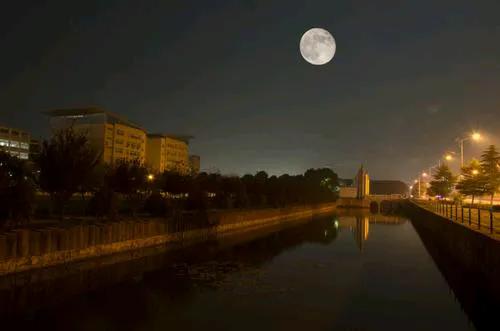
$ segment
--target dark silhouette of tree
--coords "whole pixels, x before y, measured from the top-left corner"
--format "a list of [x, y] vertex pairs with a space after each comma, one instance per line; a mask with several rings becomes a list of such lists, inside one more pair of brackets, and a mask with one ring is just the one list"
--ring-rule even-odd
[[12, 219], [17, 222], [28, 222], [32, 216], [35, 200], [35, 186], [33, 178], [33, 172], [28, 163], [20, 159], [13, 157], [6, 153], [0, 151], [0, 220]]
[[456, 177], [452, 173], [448, 166], [445, 163], [437, 168], [433, 175], [433, 179], [430, 183], [430, 185], [427, 191], [430, 196], [438, 196], [445, 197], [449, 196], [453, 189], [456, 182]]
[[39, 177], [39, 183], [42, 190], [49, 193], [54, 204], [61, 218], [63, 218], [65, 207], [68, 201], [84, 184], [88, 179], [98, 162], [99, 157], [97, 153], [91, 148], [85, 135], [76, 132], [71, 128], [56, 132], [50, 140], [44, 140], [41, 146], [40, 153], [36, 161], [40, 172]]
[[141, 164], [139, 160], [127, 161], [119, 161], [114, 167], [110, 169], [108, 176], [108, 182], [110, 187], [113, 191], [121, 194], [126, 198], [128, 207], [132, 215], [135, 215], [141, 204], [144, 199], [144, 196], [148, 187], [147, 177], [148, 175], [148, 171], [146, 167]]
[[490, 145], [487, 150], [482, 153], [480, 162], [481, 168], [481, 172], [480, 176], [484, 182], [484, 189], [485, 193], [490, 195], [490, 205], [493, 205], [493, 200], [495, 193], [499, 191], [500, 187], [500, 154], [494, 145]]
[[481, 166], [479, 160], [473, 159], [467, 166], [463, 167], [461, 173], [461, 177], [457, 183], [456, 188], [462, 195], [467, 196], [471, 196], [471, 204], [474, 205], [474, 200], [476, 196], [481, 195], [485, 193], [484, 180], [483, 176], [481, 176]]
[[167, 171], [163, 173], [162, 172], [159, 182], [160, 189], [164, 192], [168, 193], [172, 195], [177, 195], [186, 194], [191, 190], [190, 186], [192, 183], [192, 176], [184, 175], [178, 172], [173, 172]]
[[311, 199], [310, 202], [323, 202], [335, 200], [337, 197], [338, 176], [331, 169], [327, 168], [321, 168], [319, 169], [310, 169], [306, 171], [304, 175], [305, 185], [306, 190], [309, 198]]

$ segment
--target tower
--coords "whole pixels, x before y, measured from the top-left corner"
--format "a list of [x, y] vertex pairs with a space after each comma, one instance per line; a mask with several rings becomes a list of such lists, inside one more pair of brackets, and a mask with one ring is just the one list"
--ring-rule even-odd
[[369, 189], [370, 183], [369, 176], [366, 170], [365, 171], [363, 165], [361, 165], [356, 176], [357, 198], [358, 199], [364, 199], [365, 197], [369, 195]]

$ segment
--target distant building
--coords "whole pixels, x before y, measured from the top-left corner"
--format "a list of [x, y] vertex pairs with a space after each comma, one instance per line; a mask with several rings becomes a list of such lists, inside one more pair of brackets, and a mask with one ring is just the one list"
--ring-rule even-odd
[[193, 137], [189, 136], [182, 136], [166, 134], [148, 134], [147, 137], [146, 160], [147, 165], [155, 172], [173, 171], [186, 174], [190, 172], [189, 155], [189, 140]]
[[189, 161], [190, 169], [192, 174], [198, 174], [200, 171], [201, 164], [200, 157], [201, 156], [195, 155], [190, 155], [189, 157]]
[[357, 187], [352, 187], [354, 186], [349, 187], [345, 186], [344, 187], [340, 187], [339, 192], [339, 198], [356, 198], [357, 196]]
[[91, 145], [96, 151], [100, 153], [102, 161], [109, 164], [114, 164], [120, 160], [130, 161], [137, 160], [144, 164], [146, 160], [146, 132], [143, 128], [116, 114], [97, 108], [81, 108], [77, 109], [59, 109], [46, 112], [50, 117], [50, 123], [53, 130], [61, 129], [72, 127], [75, 131], [83, 133], [87, 136]]
[[339, 187], [352, 187], [354, 183], [354, 181], [355, 180], [351, 179], [340, 178], [338, 179]]
[[404, 195], [408, 195], [409, 189], [408, 185], [401, 181], [393, 180], [372, 180], [370, 188], [370, 194], [375, 195], [390, 195], [395, 194]]
[[3, 151], [11, 155], [25, 160], [29, 158], [30, 148], [30, 133], [17, 129], [7, 127], [3, 126], [0, 126], [0, 151]]
[[365, 171], [363, 165], [361, 165], [360, 169], [359, 169], [355, 179], [357, 191], [357, 198], [359, 199], [363, 199], [368, 196], [370, 195], [370, 181], [369, 176], [366, 170]]

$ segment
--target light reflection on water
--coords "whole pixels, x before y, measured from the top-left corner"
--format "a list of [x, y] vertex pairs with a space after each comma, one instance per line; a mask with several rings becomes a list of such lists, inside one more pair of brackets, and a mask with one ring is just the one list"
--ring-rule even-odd
[[[38, 327], [50, 325], [52, 330], [163, 330], [167, 329], [268, 330], [321, 330], [344, 329], [365, 330], [394, 329], [417, 330], [442, 328], [460, 330], [473, 328], [422, 243], [411, 223], [402, 217], [377, 215], [355, 212], [325, 217], [300, 225], [238, 241], [226, 242], [218, 241], [140, 261], [132, 261], [75, 276], [75, 282], [57, 279], [41, 284], [34, 284], [23, 292], [25, 304], [14, 303], [23, 310], [20, 318]], [[4, 289], [1, 297], [4, 302], [16, 300], [16, 295]], [[60, 293], [63, 299], [50, 301]]]

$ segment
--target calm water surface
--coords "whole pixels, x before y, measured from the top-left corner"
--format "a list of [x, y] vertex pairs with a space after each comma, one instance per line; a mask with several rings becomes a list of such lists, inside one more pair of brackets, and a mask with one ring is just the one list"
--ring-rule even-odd
[[63, 278], [2, 291], [2, 306], [16, 310], [18, 326], [49, 327], [53, 330], [302, 330], [432, 330], [436, 329], [467, 330], [474, 328], [410, 222], [400, 217], [363, 214], [339, 215], [318, 219], [273, 233], [261, 234], [239, 240], [229, 239], [201, 245], [195, 248], [168, 253], [140, 261], [131, 261]]

